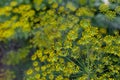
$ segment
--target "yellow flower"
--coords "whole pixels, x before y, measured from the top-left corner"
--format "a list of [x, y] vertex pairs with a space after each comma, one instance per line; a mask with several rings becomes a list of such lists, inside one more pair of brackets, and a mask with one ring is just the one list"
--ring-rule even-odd
[[31, 9], [31, 5], [25, 5], [25, 10], [30, 10]]
[[16, 7], [17, 3], [16, 1], [12, 1], [10, 4], [10, 6], [14, 7], [15, 5]]
[[40, 77], [40, 74], [36, 74], [35, 77], [37, 79], [41, 78]]
[[32, 54], [31, 60], [36, 60], [37, 56], [34, 54], [33, 56]]
[[103, 34], [106, 34], [107, 30], [104, 28], [100, 28], [99, 32]]
[[52, 6], [52, 8], [57, 8], [58, 7], [58, 3], [53, 3]]
[[60, 75], [56, 77], [55, 80], [63, 80], [63, 79], [62, 75]]
[[46, 69], [46, 66], [42, 66], [41, 69], [43, 71], [47, 70]]
[[42, 76], [40, 80], [45, 80], [47, 79], [43, 76], [43, 78]]
[[84, 75], [78, 78], [78, 80], [86, 80], [88, 76], [85, 74]]
[[114, 11], [107, 11], [105, 15], [106, 15], [106, 17], [110, 20], [114, 19], [116, 16], [116, 12]]
[[54, 15], [55, 14], [55, 10], [53, 8], [52, 10], [48, 10], [47, 13], [50, 15]]
[[44, 62], [46, 59], [46, 57], [44, 56], [40, 58], [39, 58], [41, 62]]
[[40, 5], [41, 4], [43, 0], [33, 0], [35, 4]]
[[78, 35], [77, 31], [73, 30], [69, 31], [69, 32], [67, 36], [67, 39], [70, 40], [75, 40], [78, 36]]
[[64, 10], [64, 6], [60, 6], [58, 10], [59, 12], [63, 12]]
[[69, 78], [64, 78], [64, 80], [69, 80]]
[[49, 77], [50, 80], [53, 80], [54, 79], [54, 75], [52, 74], [50, 74]]
[[46, 77], [47, 76], [47, 72], [42, 72], [42, 76]]
[[88, 2], [85, 0], [79, 0], [79, 3], [82, 5], [84, 5]]
[[29, 16], [30, 17], [31, 17], [35, 15], [35, 11], [33, 10], [31, 10], [28, 12]]
[[109, 6], [106, 4], [101, 4], [99, 8], [100, 12], [107, 12], [109, 10]]
[[70, 9], [71, 11], [75, 11], [76, 9], [75, 5], [71, 2], [68, 2], [66, 6], [66, 8]]
[[6, 6], [4, 7], [5, 11], [11, 11], [12, 9], [12, 7], [8, 6]]
[[59, 62], [62, 63], [64, 63], [64, 59], [63, 58], [59, 58]]
[[29, 75], [33, 73], [33, 71], [34, 70], [30, 69], [28, 70], [27, 70], [26, 74]]
[[40, 67], [35, 67], [35, 70], [38, 71], [40, 70]]
[[37, 53], [37, 57], [40, 58], [42, 57], [42, 53]]
[[33, 66], [38, 66], [38, 62], [36, 61], [34, 61], [33, 64]]
[[79, 16], [88, 16], [93, 17], [94, 15], [94, 14], [89, 8], [85, 7], [82, 7], [77, 10], [76, 11], [76, 15]]
[[118, 30], [114, 30], [114, 33], [117, 37], [119, 35], [119, 31]]
[[117, 6], [115, 9], [116, 13], [119, 14], [120, 14], [120, 6]]
[[14, 30], [10, 29], [5, 31], [4, 31], [3, 35], [0, 36], [3, 36], [4, 38], [8, 38], [12, 37], [13, 33], [14, 35]]
[[91, 23], [89, 19], [84, 19], [80, 21], [80, 26], [83, 28], [89, 29], [90, 28], [87, 28], [91, 26], [90, 22]]
[[18, 8], [14, 8], [12, 11], [15, 13], [19, 13], [19, 9]]

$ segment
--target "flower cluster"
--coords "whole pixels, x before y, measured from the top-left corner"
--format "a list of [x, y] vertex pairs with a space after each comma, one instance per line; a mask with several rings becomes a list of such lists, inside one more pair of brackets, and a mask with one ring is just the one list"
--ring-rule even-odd
[[[120, 10], [119, 6], [116, 6], [114, 11], [111, 9], [109, 5], [103, 4], [100, 5], [98, 9], [97, 8], [92, 6], [89, 8], [90, 5], [86, 6], [83, 6], [88, 3], [84, 0], [80, 0], [80, 7], [75, 5], [72, 1], [70, 2], [62, 3], [61, 4], [62, 0], [35, 0], [31, 1], [29, 0], [28, 3], [18, 3], [14, 1], [13, 1], [8, 5], [1, 8], [0, 9], [0, 16], [6, 17], [8, 18], [0, 22], [0, 41], [6, 42], [11, 40], [15, 41], [22, 42], [17, 48], [20, 48], [18, 49], [8, 50], [7, 54], [7, 58], [2, 59], [2, 63], [9, 65], [18, 65], [22, 60], [23, 58], [23, 62], [29, 61], [29, 64], [26, 64], [27, 68], [24, 69], [24, 79], [27, 80], [83, 80], [100, 80], [107, 79], [111, 80], [118, 79], [120, 78], [120, 66], [119, 62], [120, 58], [120, 38], [119, 31], [117, 30], [113, 31], [113, 34], [109, 34], [107, 33], [107, 29], [95, 24], [93, 24], [94, 18], [95, 15], [96, 17], [97, 12], [101, 14], [101, 13], [106, 15], [105, 16], [110, 20], [112, 20], [118, 16], [120, 12]], [[115, 0], [110, 0], [113, 1]]]

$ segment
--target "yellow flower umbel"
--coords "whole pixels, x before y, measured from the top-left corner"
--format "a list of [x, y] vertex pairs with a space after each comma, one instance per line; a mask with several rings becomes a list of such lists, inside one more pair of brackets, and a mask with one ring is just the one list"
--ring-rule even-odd
[[33, 72], [33, 70], [31, 69], [27, 70], [26, 73], [27, 75], [31, 75]]
[[52, 9], [53, 7], [54, 9], [58, 7], [58, 3], [53, 3], [52, 5]]
[[120, 6], [118, 6], [115, 8], [115, 12], [118, 14], [120, 14]]
[[12, 1], [10, 4], [10, 6], [15, 7], [18, 3], [16, 1]]
[[55, 80], [63, 80], [63, 79], [62, 75], [58, 75], [60, 76], [57, 76]]
[[107, 30], [104, 28], [100, 28], [99, 31], [100, 33], [105, 34], [107, 33]]
[[31, 60], [36, 60], [37, 57], [35, 53], [33, 56], [32, 54]]
[[40, 67], [35, 67], [35, 71], [39, 72], [40, 71]]
[[50, 74], [49, 77], [50, 80], [53, 80], [54, 79], [54, 75], [52, 74]]
[[[30, 46], [30, 51], [34, 52], [29, 54], [32, 56], [30, 57], [32, 64], [27, 65], [30, 67], [26, 72], [25, 70], [25, 80], [48, 80], [46, 79], [55, 80], [68, 80], [73, 78], [71, 77], [82, 80], [91, 78], [91, 80], [98, 79], [102, 80], [106, 77], [111, 76], [115, 76], [119, 75], [119, 65], [113, 62], [117, 63], [119, 61], [120, 53], [120, 40], [119, 31], [115, 31], [113, 35], [109, 35], [107, 34], [107, 30], [104, 28], [94, 27], [94, 22], [92, 21], [94, 17], [94, 13], [96, 15], [100, 12], [105, 15], [108, 19], [112, 20], [113, 19], [117, 16], [119, 16], [119, 6], [114, 9], [116, 10], [111, 10], [108, 5], [104, 4], [99, 5], [99, 10], [94, 8], [94, 9], [88, 6], [90, 5], [85, 5], [87, 4], [86, 0], [79, 0], [80, 2], [79, 8], [78, 6], [73, 3], [77, 1], [78, 0], [76, 0], [72, 2], [61, 3], [59, 4], [57, 0], [27, 0], [29, 1], [24, 4], [13, 1], [8, 5], [0, 8], [0, 16], [1, 16], [4, 17], [10, 16], [5, 21], [1, 22], [0, 23], [0, 41], [6, 42], [5, 45], [9, 42], [18, 40], [19, 43], [19, 36], [20, 36], [20, 40], [25, 40], [25, 44], [20, 44], [19, 48], [26, 46]], [[104, 72], [103, 69], [105, 68], [109, 69]], [[80, 74], [81, 74], [81, 78], [78, 78]], [[23, 56], [24, 58], [24, 56], [20, 54], [19, 57]], [[60, 0], [58, 1], [62, 1], [64, 0]], [[0, 17], [0, 21], [1, 21], [1, 17]], [[13, 44], [15, 43], [11, 43], [9, 44]], [[29, 57], [27, 57], [28, 61]], [[98, 78], [96, 77], [101, 76]], [[78, 76], [75, 75], [77, 74]]]
[[37, 4], [39, 6], [41, 4], [43, 0], [33, 0], [35, 4]]
[[33, 66], [38, 66], [38, 62], [36, 61], [34, 61], [33, 64]]
[[84, 5], [88, 2], [85, 0], [79, 0], [79, 3], [82, 5]]
[[99, 7], [100, 12], [103, 12], [104, 13], [108, 11], [109, 9], [109, 5], [105, 4], [101, 4]]
[[40, 74], [36, 74], [35, 77], [36, 79], [40, 79]]
[[116, 16], [116, 12], [114, 11], [108, 11], [106, 12], [106, 16], [109, 20], [113, 20]]
[[76, 15], [79, 16], [86, 16], [93, 17], [94, 15], [95, 14], [91, 11], [93, 10], [91, 10], [86, 7], [80, 7], [80, 9], [79, 7], [77, 11], [76, 9]]
[[65, 9], [64, 6], [60, 6], [58, 10], [59, 12], [60, 13], [64, 12]]
[[68, 2], [66, 6], [66, 8], [70, 9], [71, 11], [75, 11], [76, 9], [75, 5], [71, 2]]

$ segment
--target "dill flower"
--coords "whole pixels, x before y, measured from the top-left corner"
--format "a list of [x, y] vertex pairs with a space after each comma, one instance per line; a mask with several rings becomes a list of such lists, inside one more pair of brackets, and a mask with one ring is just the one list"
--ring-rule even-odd
[[118, 6], [115, 8], [115, 12], [118, 14], [120, 14], [120, 6]]
[[[72, 47], [72, 41], [68, 41], [67, 39], [64, 44], [64, 48], [68, 49], [67, 48], [71, 48]], [[65, 53], [66, 54], [66, 53]], [[67, 56], [67, 55], [66, 56]]]
[[33, 66], [38, 66], [38, 62], [36, 61], [34, 61], [33, 64]]
[[114, 30], [114, 33], [117, 37], [119, 35], [119, 31], [118, 30]]
[[2, 36], [4, 36], [4, 38], [9, 38], [14, 34], [14, 30], [10, 29], [9, 29], [5, 31], [4, 32]]
[[40, 77], [40, 74], [36, 74], [35, 77], [37, 79], [41, 78]]
[[60, 75], [56, 77], [55, 80], [63, 80], [63, 79], [62, 75]]
[[91, 26], [90, 24], [90, 20], [88, 19], [84, 19], [80, 21], [80, 26], [83, 28], [87, 28]]
[[48, 3], [51, 4], [55, 1], [52, 0], [48, 0]]
[[35, 67], [35, 70], [38, 71], [40, 70], [40, 67]]
[[41, 66], [41, 70], [44, 71], [45, 71], [47, 67], [45, 66]]
[[64, 59], [62, 58], [60, 58], [58, 59], [60, 63], [64, 63]]
[[114, 19], [116, 16], [116, 12], [114, 11], [107, 11], [106, 13], [106, 17], [110, 20]]
[[79, 3], [82, 5], [84, 5], [88, 2], [85, 0], [79, 0]]
[[64, 78], [64, 80], [69, 80], [69, 78]]
[[82, 7], [77, 10], [76, 11], [76, 15], [79, 16], [88, 16], [93, 17], [94, 15], [94, 14], [91, 10], [86, 7]]
[[29, 16], [30, 17], [31, 17], [35, 15], [35, 11], [33, 10], [31, 10], [28, 12]]
[[33, 56], [32, 54], [31, 60], [36, 60], [37, 56], [34, 54]]
[[33, 73], [33, 71], [34, 70], [30, 69], [28, 70], [27, 70], [26, 74], [29, 75]]
[[100, 12], [107, 12], [109, 9], [109, 5], [105, 4], [101, 4], [99, 7]]
[[37, 53], [37, 57], [40, 58], [42, 57], [42, 53]]
[[[84, 64], [84, 62], [80, 64], [81, 63], [78, 64], [76, 60], [78, 60], [82, 55], [85, 59], [86, 57], [86, 52], [87, 54], [86, 46], [90, 46], [90, 53], [95, 52], [95, 56], [91, 54], [89, 59], [91, 64], [98, 60], [96, 56], [100, 55], [96, 55], [97, 53], [103, 55], [100, 53], [110, 53], [105, 55], [113, 54], [116, 56], [120, 57], [120, 53], [119, 47], [120, 41], [119, 36], [119, 32], [114, 32], [114, 36], [110, 35], [110, 36], [105, 33], [107, 33], [106, 29], [93, 27], [91, 24], [91, 17], [94, 17], [94, 11], [87, 7], [80, 7], [80, 8], [76, 10], [77, 7], [72, 2], [68, 2], [65, 9], [64, 5], [59, 7], [59, 3], [56, 2], [58, 1], [52, 0], [46, 0], [51, 3], [48, 6], [44, 5], [45, 9], [46, 8], [45, 12], [44, 9], [40, 11], [39, 12], [35, 10], [33, 5], [25, 4], [16, 5], [19, 3], [12, 2], [11, 1], [10, 6], [7, 6], [2, 9], [1, 7], [0, 10], [0, 15], [4, 14], [8, 14], [12, 11], [13, 14], [18, 13], [18, 17], [14, 16], [3, 24], [0, 23], [0, 34], [0, 40], [4, 39], [8, 39], [13, 36], [14, 38], [15, 31], [13, 31], [17, 28], [21, 28], [23, 34], [28, 32], [32, 33], [31, 32], [32, 29], [33, 38], [31, 39], [30, 40], [35, 48], [35, 50], [38, 49], [31, 57], [32, 62], [33, 61], [32, 65], [34, 69], [29, 69], [26, 71], [27, 77], [34, 77], [30, 79], [44, 80], [48, 79], [55, 80], [53, 79], [60, 80], [69, 80], [68, 78], [73, 74], [79, 73], [82, 68], [80, 68], [81, 64]], [[120, 10], [119, 11], [119, 6], [115, 8], [115, 11], [109, 11], [109, 6], [105, 4], [101, 4], [99, 8], [100, 12], [101, 12], [105, 13], [106, 17], [111, 20], [115, 18], [117, 12], [117, 16], [119, 14]], [[112, 65], [112, 61], [110, 63], [107, 57], [106, 59], [106, 55], [100, 62], [100, 65], [96, 65], [100, 68], [96, 72], [100, 73], [102, 72], [105, 65], [101, 64], [102, 63], [104, 63], [108, 65]], [[41, 10], [41, 5], [43, 9], [43, 7], [43, 3], [42, 5], [43, 0], [34, 0], [34, 5], [37, 5]], [[81, 79], [79, 80], [87, 79], [88, 76], [83, 72], [83, 75], [77, 80]], [[116, 68], [116, 71], [113, 67], [111, 71], [115, 73], [119, 73]], [[86, 4], [86, 0], [80, 0], [81, 5], [82, 4]], [[72, 15], [75, 13], [69, 14], [70, 11], [75, 11], [76, 13], [75, 14], [77, 15]], [[104, 49], [102, 46], [101, 48], [103, 41], [105, 44]], [[102, 77], [108, 76], [107, 75], [103, 73]], [[68, 9], [68, 12], [64, 13], [66, 8]], [[85, 67], [85, 71], [88, 71], [88, 68]], [[86, 63], [88, 62], [85, 62], [85, 66], [89, 66]], [[32, 75], [29, 75], [33, 73], [34, 70], [36, 72]], [[58, 13], [63, 13], [61, 14], [56, 14], [58, 9]], [[66, 59], [70, 57], [70, 61]], [[113, 62], [117, 62], [114, 58]], [[75, 60], [75, 63], [71, 61], [71, 60]], [[53, 9], [49, 9], [49, 6], [52, 8]], [[39, 67], [39, 62], [41, 62], [40, 66]], [[79, 30], [81, 31], [79, 35]], [[95, 65], [94, 65], [95, 68], [97, 66]], [[102, 65], [102, 67], [99, 66]], [[90, 71], [92, 71], [91, 68]], [[15, 8], [13, 7], [16, 6]], [[55, 9], [58, 8], [57, 10]], [[34, 28], [31, 27], [33, 26]]]
[[47, 72], [43, 72], [42, 75], [44, 77], [48, 76], [47, 75]]
[[65, 10], [64, 7], [65, 6], [60, 6], [58, 10], [59, 12], [63, 12]]
[[19, 13], [19, 9], [18, 8], [14, 8], [12, 11], [12, 12], [17, 13]]
[[49, 77], [50, 80], [53, 80], [54, 79], [54, 75], [52, 74], [50, 74]]
[[25, 10], [27, 11], [31, 9], [31, 5], [27, 4], [29, 5], [25, 5]]
[[42, 0], [33, 0], [34, 3], [38, 5], [39, 5], [44, 1]]
[[15, 6], [18, 4], [16, 1], [12, 1], [10, 4], [10, 6], [14, 7]]
[[5, 6], [4, 9], [6, 11], [11, 11], [12, 9], [13, 8], [9, 6]]
[[58, 3], [53, 3], [52, 5], [52, 9], [53, 7], [54, 9], [58, 7]]
[[104, 28], [100, 28], [99, 31], [100, 33], [105, 34], [107, 33], [107, 30]]
[[75, 40], [78, 36], [78, 35], [77, 31], [71, 30], [68, 34], [67, 36], [68, 40]]
[[55, 11], [53, 10], [49, 10], [46, 12], [50, 15], [54, 15], [55, 13]]
[[76, 9], [75, 5], [71, 2], [68, 2], [66, 6], [66, 8], [70, 9], [71, 11], [75, 11]]

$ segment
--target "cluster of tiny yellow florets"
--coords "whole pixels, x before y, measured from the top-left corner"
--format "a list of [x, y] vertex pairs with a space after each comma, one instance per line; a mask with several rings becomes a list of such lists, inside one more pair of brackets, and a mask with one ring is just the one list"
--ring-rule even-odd
[[[58, 80], [61, 79], [61, 80], [65, 79], [67, 80], [72, 74], [76, 74], [83, 69], [75, 63], [73, 62], [75, 61], [70, 59], [72, 58], [76, 60], [81, 56], [83, 55], [87, 55], [86, 61], [90, 62], [86, 64], [89, 66], [84, 66], [83, 70], [87, 71], [86, 72], [83, 76], [79, 77], [78, 80], [87, 79], [91, 72], [92, 74], [92, 70], [96, 69], [96, 73], [102, 74], [102, 72], [104, 72], [105, 65], [109, 65], [114, 66], [112, 62], [106, 61], [107, 60], [111, 59], [111, 57], [107, 57], [101, 58], [100, 55], [105, 55], [102, 53], [108, 53], [108, 55], [120, 56], [119, 50], [118, 48], [120, 47], [118, 43], [119, 43], [119, 36], [116, 30], [115, 35], [117, 36], [108, 35], [104, 36], [102, 36], [106, 34], [106, 30], [105, 28], [101, 28], [93, 27], [89, 19], [84, 19], [80, 21], [80, 23], [79, 20], [76, 16], [70, 15], [67, 16], [66, 19], [64, 17], [60, 17], [62, 16], [56, 18], [57, 15], [53, 15], [46, 13], [46, 16], [44, 12], [44, 15], [40, 14], [41, 15], [45, 17], [49, 17], [49, 19], [45, 19], [39, 18], [42, 20], [39, 24], [43, 26], [37, 26], [37, 28], [40, 28], [44, 31], [40, 32], [37, 32], [36, 35], [31, 42], [40, 48], [37, 52], [33, 54], [31, 60], [33, 60], [33, 67], [30, 68], [30, 72], [32, 73], [29, 74], [29, 69], [27, 72], [28, 75], [32, 75], [37, 76], [39, 73], [39, 78], [46, 79], [54, 79]], [[111, 75], [113, 74], [105, 73], [99, 77], [97, 77], [98, 80], [103, 79], [106, 77], [108, 77], [109, 79], [113, 79], [109, 77], [111, 76], [105, 75], [107, 74]], [[82, 30], [83, 28], [82, 37], [79, 37], [79, 31], [80, 27]], [[95, 64], [94, 63], [96, 60], [101, 63], [104, 63], [102, 64]], [[42, 36], [47, 36], [44, 38], [37, 38], [41, 35]], [[52, 23], [47, 23], [43, 21], [47, 21], [47, 20], [51, 22]], [[90, 79], [95, 79], [97, 75], [96, 75]], [[54, 30], [59, 32], [55, 32], [56, 34], [54, 35]], [[84, 46], [85, 47], [81, 49], [80, 46]], [[102, 47], [105, 42], [105, 45], [107, 46]], [[37, 74], [36, 70], [39, 70]], [[120, 74], [115, 72], [113, 73], [116, 73], [118, 75]], [[76, 42], [74, 41], [79, 40]], [[56, 35], [60, 34], [59, 35], [59, 36]], [[118, 60], [118, 59], [119, 58], [115, 59]], [[49, 67], [46, 66], [50, 65], [49, 66]], [[75, 24], [78, 23], [80, 24]], [[84, 62], [83, 65], [85, 64]], [[92, 63], [94, 64], [90, 64], [91, 63]], [[48, 74], [51, 73], [53, 74]], [[52, 15], [52, 19], [51, 17]], [[114, 42], [114, 46], [113, 44]], [[71, 68], [70, 66], [71, 64]], [[94, 69], [93, 67], [94, 65]]]
[[[1, 10], [3, 11], [0, 13], [1, 16], [11, 16], [12, 12], [14, 14], [16, 14], [12, 16], [11, 19], [6, 20], [5, 22], [1, 22], [0, 25], [1, 25], [0, 29], [0, 33], [1, 37], [0, 35], [0, 40], [7, 39], [5, 38], [10, 38], [16, 34], [15, 31], [17, 29], [22, 29], [24, 33], [25, 31], [26, 33], [30, 32], [32, 24], [33, 23], [29, 23], [29, 18], [32, 20], [35, 13], [35, 11], [31, 9], [31, 5], [21, 5], [17, 7], [15, 7], [17, 4], [17, 2], [11, 2], [11, 4], [7, 6], [5, 6], [5, 7], [0, 9]], [[17, 20], [18, 18], [18, 13], [20, 16], [19, 20]]]
[[[67, 2], [66, 6], [59, 6], [59, 5], [56, 1], [52, 0], [48, 0], [49, 8], [46, 8], [48, 7], [41, 4], [45, 1], [41, 0], [33, 0], [33, 4], [25, 4], [17, 5], [17, 2], [11, 2], [9, 6], [5, 6], [4, 8], [0, 8], [0, 17], [1, 15], [8, 16], [12, 16], [11, 18], [5, 21], [0, 23], [0, 40], [4, 40], [6, 39], [13, 38], [17, 31], [15, 30], [19, 29], [21, 29], [23, 33], [32, 35], [27, 40], [31, 43], [29, 43], [31, 47], [35, 50], [32, 55], [31, 58], [32, 65], [28, 67], [30, 68], [29, 69], [25, 71], [25, 80], [70, 80], [74, 77], [75, 79], [82, 80], [88, 79], [89, 80], [93, 80], [98, 79], [96, 80], [110, 79], [112, 80], [112, 76], [116, 76], [116, 77], [120, 75], [119, 71], [120, 71], [119, 65], [120, 51], [120, 37], [117, 30], [114, 33], [115, 36], [106, 34], [107, 32], [105, 28], [100, 28], [93, 26], [92, 26], [90, 17], [94, 17], [94, 12], [90, 9], [87, 7], [81, 7], [77, 9], [77, 7], [71, 2]], [[115, 11], [111, 11], [109, 10], [109, 6], [105, 4], [101, 4], [99, 8], [100, 12], [104, 13], [110, 20], [115, 18], [117, 12], [118, 15], [120, 11], [119, 8], [119, 7], [120, 6], [116, 7]], [[80, 1], [85, 3], [81, 5], [83, 5], [87, 3], [82, 0]], [[74, 16], [71, 12], [75, 12]], [[34, 9], [33, 6], [34, 4], [35, 5]], [[115, 63], [113, 62], [117, 63], [119, 64], [113, 64]], [[114, 57], [114, 60], [111, 58]], [[87, 17], [87, 19], [85, 18], [83, 17]], [[10, 15], [13, 14], [15, 15]], [[103, 70], [106, 69], [108, 70]]]
[[71, 61], [66, 61], [61, 54], [63, 53], [59, 52], [56, 52], [56, 53], [52, 50], [43, 50], [45, 51], [41, 50], [39, 50], [33, 55], [32, 55], [31, 59], [33, 62], [33, 64], [31, 68], [26, 71], [26, 74], [29, 76], [34, 75], [34, 77], [30, 78], [32, 77], [29, 77], [27, 78], [32, 80], [32, 78], [40, 80], [43, 79], [43, 80], [48, 78], [50, 80], [54, 80], [52, 79], [59, 80], [57, 79], [62, 80], [66, 79], [64, 80], [69, 80], [69, 76], [72, 74], [79, 72], [79, 67]]

